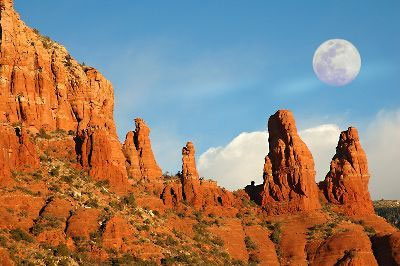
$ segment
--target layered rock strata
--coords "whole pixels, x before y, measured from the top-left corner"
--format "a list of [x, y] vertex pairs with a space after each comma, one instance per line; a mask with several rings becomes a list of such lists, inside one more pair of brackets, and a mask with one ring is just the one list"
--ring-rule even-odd
[[340, 205], [343, 210], [349, 215], [365, 215], [374, 214], [374, 209], [368, 189], [368, 185], [370, 177], [366, 155], [361, 145], [359, 138], [357, 129], [353, 127], [349, 127], [348, 130], [341, 132], [335, 155], [331, 162], [330, 169], [324, 181], [320, 183], [320, 187], [323, 191], [325, 196], [330, 203]]
[[293, 115], [290, 111], [284, 110], [280, 110], [270, 117], [268, 122], [269, 140], [269, 152], [265, 159], [263, 178], [264, 176], [263, 190], [261, 193], [261, 204], [267, 213], [274, 214], [290, 213], [298, 211], [314, 210], [320, 208], [318, 196], [318, 189], [315, 180], [315, 174], [313, 157], [306, 145], [299, 137]]

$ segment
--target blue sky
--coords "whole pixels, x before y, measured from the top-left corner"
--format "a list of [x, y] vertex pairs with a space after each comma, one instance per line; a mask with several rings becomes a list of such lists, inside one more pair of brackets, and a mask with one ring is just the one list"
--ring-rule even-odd
[[[400, 0], [375, 1], [191, 1], [183, 0], [159, 1], [49, 0], [31, 1], [15, 0], [15, 7], [25, 22], [65, 46], [76, 59], [99, 69], [114, 85], [116, 98], [115, 113], [119, 136], [123, 139], [126, 131], [133, 129], [133, 118], [138, 116], [144, 118], [152, 129], [153, 144], [163, 169], [173, 171], [179, 169], [180, 159], [168, 155], [170, 149], [179, 150], [188, 139], [195, 142], [198, 155], [210, 148], [225, 145], [242, 132], [265, 130], [268, 117], [279, 109], [292, 109], [300, 129], [333, 122], [343, 128], [351, 124], [359, 127], [362, 134], [379, 111], [400, 109]], [[317, 47], [324, 41], [333, 38], [341, 38], [352, 42], [358, 49], [362, 58], [362, 67], [358, 78], [348, 85], [341, 87], [331, 87], [320, 82], [313, 73], [312, 58]]]

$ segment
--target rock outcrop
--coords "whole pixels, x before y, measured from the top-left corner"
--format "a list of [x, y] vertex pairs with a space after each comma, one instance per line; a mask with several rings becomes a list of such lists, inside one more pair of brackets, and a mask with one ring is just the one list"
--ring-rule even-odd
[[183, 201], [198, 210], [201, 209], [207, 209], [211, 210], [214, 207], [222, 206], [227, 207], [232, 206], [234, 200], [233, 194], [223, 188], [218, 187], [216, 182], [211, 180], [201, 180], [196, 167], [195, 158], [195, 149], [192, 142], [187, 142], [186, 146], [182, 148], [182, 172], [180, 178], [180, 183], [177, 179], [176, 182], [168, 182], [163, 191], [161, 197], [163, 200], [164, 204], [170, 207], [175, 207]]
[[113, 109], [114, 101], [112, 85], [96, 69], [81, 65], [71, 57], [64, 47], [53, 41], [49, 37], [43, 36], [35, 29], [28, 28], [20, 19], [13, 7], [13, 0], [1, 0], [1, 30], [0, 73], [0, 121], [11, 123], [21, 122], [28, 127], [33, 127], [37, 129], [44, 128], [48, 130], [62, 129], [67, 130], [85, 129], [88, 124], [101, 126], [112, 132], [116, 131], [113, 119]]
[[134, 134], [136, 134], [132, 131], [129, 131], [126, 135], [125, 141], [123, 145], [123, 150], [126, 160], [127, 169], [129, 177], [137, 180], [142, 178], [141, 177], [141, 173], [139, 161], [139, 157], [137, 149], [135, 145], [134, 138]]
[[113, 189], [123, 192], [127, 189], [128, 179], [125, 163], [125, 157], [122, 151], [121, 146], [117, 139], [107, 131], [103, 130], [87, 130], [84, 131], [76, 137], [76, 149], [78, 154], [78, 158], [83, 167], [88, 168], [90, 176], [95, 180], [103, 181], [108, 180]]
[[4, 185], [7, 181], [6, 179], [10, 177], [11, 171], [32, 171], [39, 166], [39, 158], [34, 145], [31, 141], [26, 130], [22, 128], [18, 127], [14, 128], [9, 126], [4, 125], [0, 125], [0, 184]]
[[150, 138], [150, 130], [144, 120], [140, 118], [135, 118], [135, 124], [136, 128], [134, 134], [133, 134], [135, 146], [139, 157], [139, 165], [141, 173], [141, 177], [147, 180], [153, 180], [158, 178], [162, 176], [162, 170], [158, 165], [156, 161], [152, 150]]
[[161, 195], [161, 198], [166, 206], [170, 208], [177, 206], [183, 201], [182, 184], [180, 180], [176, 180], [166, 184]]
[[299, 137], [293, 115], [290, 111], [285, 110], [281, 110], [270, 117], [268, 122], [269, 140], [269, 154], [265, 157], [263, 190], [261, 193], [261, 204], [268, 214], [276, 214], [289, 213], [299, 211], [312, 210], [320, 208], [320, 204], [318, 198], [318, 189], [315, 180], [315, 174], [313, 157], [306, 145]]
[[319, 247], [316, 252], [315, 257], [310, 259], [309, 265], [378, 265], [373, 253], [370, 240], [366, 234], [360, 229], [356, 230], [351, 230], [339, 233], [329, 238], [323, 243]]
[[[1, 12], [0, 89], [0, 123], [18, 124], [34, 133], [43, 128], [47, 131], [53, 131], [59, 129], [77, 132], [77, 151], [81, 152], [82, 143], [88, 146], [84, 153], [77, 153], [84, 167], [89, 167], [94, 179], [109, 179], [113, 184], [116, 179], [120, 180], [126, 178], [125, 162], [117, 136], [113, 117], [114, 99], [113, 86], [96, 69], [80, 64], [72, 58], [66, 49], [46, 36], [42, 36], [38, 30], [29, 28], [20, 19], [14, 9], [12, 0], [1, 0]], [[111, 177], [111, 171], [116, 171], [116, 176]]]
[[186, 202], [196, 207], [200, 207], [202, 204], [202, 198], [200, 186], [200, 181], [198, 173], [196, 168], [195, 157], [195, 151], [194, 146], [192, 142], [187, 142], [186, 146], [182, 150], [182, 175], [181, 177], [183, 197]]
[[347, 130], [342, 132], [340, 136], [336, 152], [331, 162], [330, 169], [324, 181], [319, 184], [323, 191], [325, 196], [329, 202], [339, 205], [349, 215], [363, 215], [374, 214], [374, 210], [368, 189], [368, 184], [370, 176], [368, 170], [367, 157], [360, 143], [357, 128], [351, 127]]

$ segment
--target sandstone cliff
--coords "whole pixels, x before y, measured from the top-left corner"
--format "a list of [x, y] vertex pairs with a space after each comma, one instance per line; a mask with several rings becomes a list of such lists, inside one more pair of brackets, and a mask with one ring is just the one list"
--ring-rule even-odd
[[[124, 158], [117, 136], [113, 117], [114, 99], [113, 86], [96, 69], [82, 65], [72, 58], [64, 47], [53, 41], [49, 37], [43, 36], [37, 30], [29, 28], [20, 19], [13, 7], [13, 0], [1, 0], [1, 15], [0, 86], [0, 122], [11, 124], [20, 124], [32, 133], [36, 133], [41, 129], [48, 131], [61, 130], [77, 132], [77, 147], [78, 155], [84, 167], [88, 167], [95, 179], [106, 179], [115, 184], [125, 180], [127, 175], [124, 163]], [[116, 170], [116, 175], [111, 174]]]
[[325, 181], [320, 184], [325, 196], [329, 202], [339, 205], [348, 214], [355, 214], [364, 215], [373, 214], [374, 210], [368, 189], [368, 184], [370, 177], [368, 169], [367, 157], [360, 143], [357, 128], [351, 127], [347, 130], [342, 132], [336, 149], [336, 153], [333, 158], [330, 166], [330, 170], [325, 179]]
[[268, 122], [269, 140], [269, 153], [265, 159], [264, 172], [264, 180], [263, 189], [261, 197], [261, 205], [268, 213], [277, 214], [306, 210], [314, 210], [320, 208], [318, 196], [318, 189], [315, 180], [314, 162], [311, 153], [305, 144], [300, 138], [297, 133], [297, 129], [293, 115], [290, 111], [282, 110], [271, 116]]

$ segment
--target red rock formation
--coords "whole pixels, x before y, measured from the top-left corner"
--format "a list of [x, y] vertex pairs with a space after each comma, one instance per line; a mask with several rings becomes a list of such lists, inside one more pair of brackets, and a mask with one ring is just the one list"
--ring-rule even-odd
[[135, 179], [140, 179], [141, 177], [141, 172], [139, 163], [139, 159], [138, 152], [135, 145], [134, 140], [134, 132], [130, 131], [129, 131], [126, 136], [125, 143], [124, 141], [123, 147], [123, 151], [126, 158], [128, 175], [132, 178]]
[[195, 151], [193, 143], [187, 142], [186, 146], [182, 150], [182, 177], [181, 175], [183, 197], [186, 202], [192, 205], [196, 208], [200, 208], [202, 205], [202, 194], [200, 186], [200, 181], [198, 173], [196, 168], [195, 157]]
[[71, 237], [84, 237], [88, 240], [90, 237], [90, 233], [99, 231], [100, 226], [98, 220], [99, 215], [101, 214], [101, 210], [97, 209], [83, 209], [83, 208], [76, 211], [76, 212], [68, 221], [66, 230], [66, 234]]
[[224, 188], [222, 188], [218, 186], [216, 181], [210, 180], [202, 180], [200, 184], [200, 188], [202, 193], [202, 203], [205, 208], [215, 206], [223, 206], [225, 207], [232, 206], [233, 202], [234, 202], [234, 198], [232, 193]]
[[368, 165], [366, 155], [360, 143], [358, 133], [356, 128], [351, 127], [347, 130], [342, 132], [336, 149], [336, 153], [331, 162], [330, 170], [325, 179], [326, 180], [319, 185], [323, 190], [326, 197], [329, 202], [340, 205], [345, 212], [350, 215], [364, 215], [373, 214], [374, 210], [368, 189], [368, 184], [370, 176], [368, 170]]
[[95, 130], [93, 131], [89, 130], [84, 132], [77, 137], [77, 150], [79, 155], [80, 153], [79, 159], [82, 165], [90, 170], [89, 173], [94, 180], [108, 180], [113, 189], [120, 191], [124, 191], [127, 189], [128, 177], [125, 165], [125, 157], [121, 149], [121, 147], [117, 139], [111, 134], [104, 130]]
[[10, 175], [11, 171], [20, 171], [29, 170], [31, 171], [39, 166], [39, 158], [37, 154], [36, 149], [34, 145], [31, 141], [25, 129], [17, 127], [18, 128], [13, 128], [9, 126], [0, 125], [0, 184], [5, 184], [6, 180]]
[[[29, 195], [25, 195], [20, 192], [15, 193], [9, 193], [5, 195], [0, 196], [0, 202], [2, 203], [0, 207], [0, 229], [10, 229], [21, 228], [25, 230], [29, 230], [33, 225], [35, 220], [39, 215], [40, 211], [44, 205], [44, 199], [40, 197], [36, 197]], [[16, 215], [20, 213], [24, 213], [24, 215]]]
[[196, 209], [207, 209], [212, 212], [213, 207], [228, 207], [232, 206], [234, 199], [233, 194], [223, 188], [218, 187], [216, 182], [211, 180], [200, 180], [195, 161], [195, 149], [192, 142], [187, 142], [186, 146], [182, 148], [182, 170], [180, 184], [178, 180], [167, 183], [161, 195], [161, 197], [165, 205], [169, 207], [177, 207], [184, 199], [187, 204], [192, 206]]
[[270, 234], [268, 230], [259, 225], [253, 225], [244, 228], [247, 236], [255, 243], [255, 247], [253, 251], [249, 255], [250, 259], [252, 257], [255, 262], [254, 257], [260, 261], [259, 265], [280, 265], [276, 252], [274, 243], [269, 239], [268, 235]]
[[312, 210], [320, 208], [320, 204], [318, 198], [318, 189], [315, 180], [314, 160], [311, 153], [304, 142], [298, 137], [295, 121], [293, 115], [290, 111], [281, 110], [271, 116], [268, 122], [269, 138], [269, 153], [265, 159], [264, 172], [264, 186], [262, 194], [262, 206], [269, 214], [279, 214], [307, 210]]
[[83, 141], [87, 145], [86, 152], [78, 154], [86, 167], [90, 167], [91, 173], [95, 179], [108, 179], [113, 183], [117, 183], [126, 178], [125, 161], [117, 136], [113, 118], [114, 94], [112, 85], [96, 69], [81, 65], [71, 57], [65, 48], [42, 35], [37, 31], [26, 26], [15, 11], [11, 0], [1, 0], [1, 16], [0, 85], [0, 122], [11, 123], [20, 123], [33, 132], [37, 132], [41, 127], [50, 130], [60, 129], [77, 131], [81, 137], [77, 138], [77, 151]]
[[172, 207], [177, 206], [181, 203], [183, 199], [182, 186], [181, 182], [178, 180], [174, 181], [176, 182], [169, 182], [165, 187], [161, 195], [161, 198], [166, 206], [171, 208]]
[[104, 230], [102, 237], [102, 242], [103, 246], [107, 249], [119, 250], [123, 250], [126, 246], [125, 239], [132, 239], [134, 231], [131, 225], [128, 221], [121, 217], [115, 216], [110, 219], [107, 223]]
[[367, 235], [360, 229], [356, 230], [349, 230], [345, 232], [339, 233], [329, 238], [323, 243], [321, 244], [316, 253], [310, 260], [309, 265], [360, 265], [358, 266], [367, 265], [378, 265], [373, 253], [371, 246], [371, 243]]
[[65, 199], [58, 198], [54, 198], [47, 204], [43, 211], [42, 216], [51, 215], [49, 216], [55, 217], [65, 222], [69, 217], [73, 206], [71, 202]]
[[136, 117], [135, 121], [136, 129], [134, 135], [134, 141], [139, 157], [139, 164], [142, 178], [149, 180], [153, 180], [162, 176], [162, 172], [155, 159], [152, 149], [150, 139], [150, 129], [142, 119]]
[[58, 128], [69, 130], [84, 129], [88, 124], [101, 126], [106, 128], [111, 132], [115, 131], [113, 116], [113, 105], [114, 101], [112, 85], [95, 69], [88, 67], [82, 66], [70, 56], [64, 47], [39, 34], [37, 30], [30, 29], [20, 19], [13, 7], [13, 0], [2, 0], [1, 17], [0, 88], [0, 121], [12, 123], [21, 122], [28, 126], [53, 130]]

